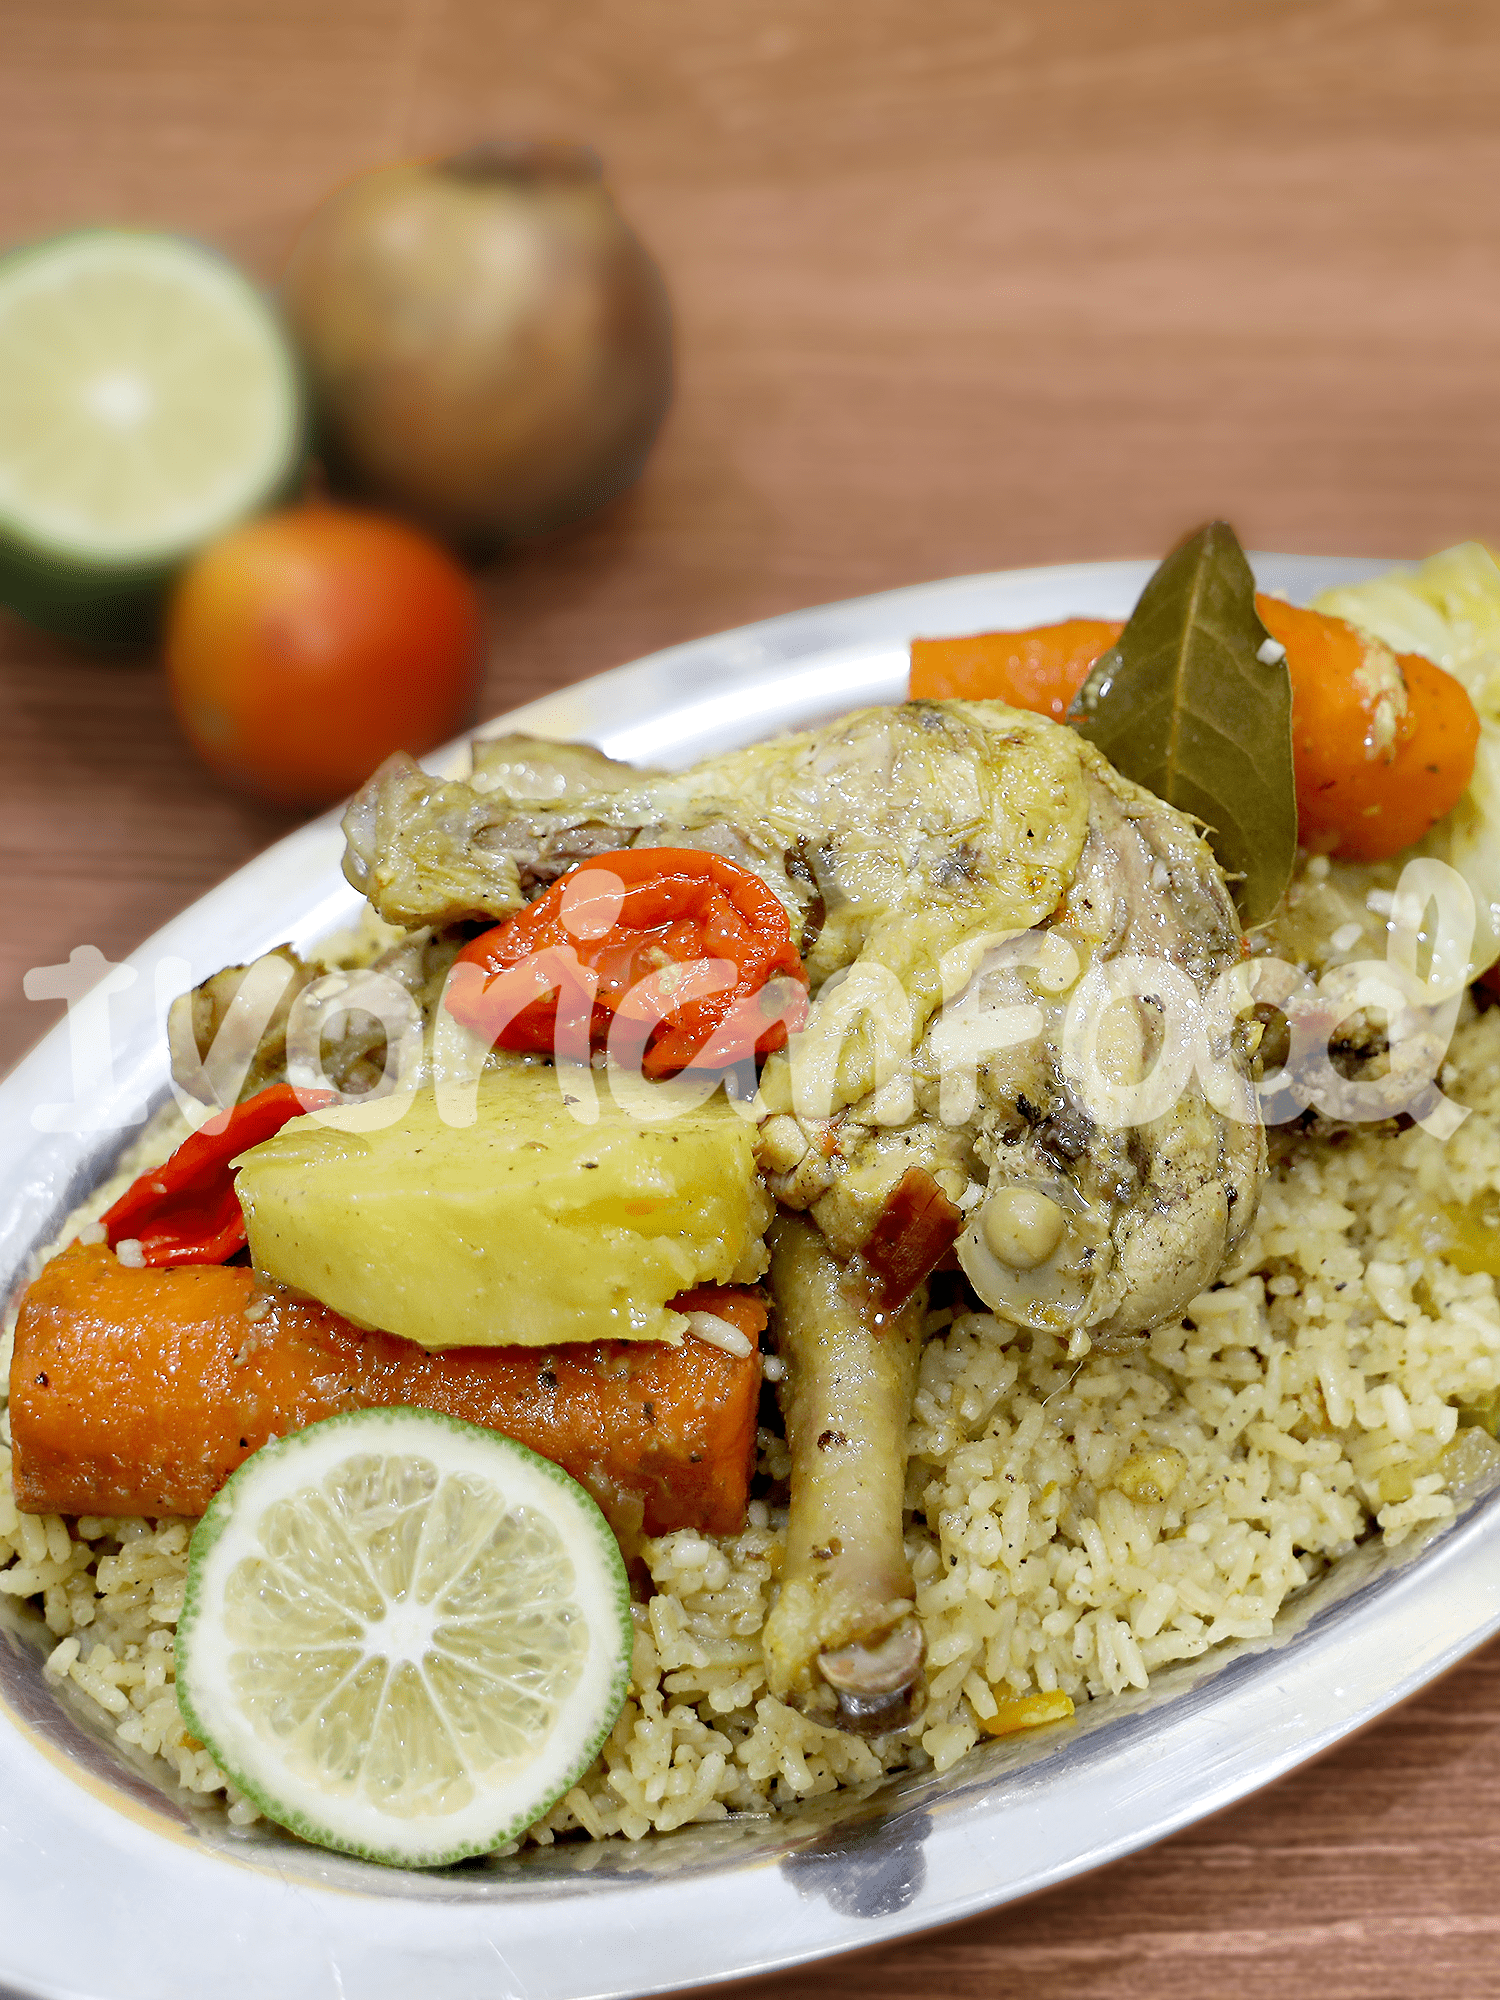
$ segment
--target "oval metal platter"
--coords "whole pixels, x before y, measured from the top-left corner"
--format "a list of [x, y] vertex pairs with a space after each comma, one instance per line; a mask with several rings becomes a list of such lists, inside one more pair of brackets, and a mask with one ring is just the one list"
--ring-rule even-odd
[[[1361, 1548], [1286, 1608], [1274, 1639], [1222, 1649], [1156, 1680], [1148, 1694], [1098, 1702], [1074, 1723], [979, 1747], [942, 1778], [908, 1776], [761, 1817], [695, 1827], [637, 1842], [544, 1849], [429, 1875], [393, 1873], [313, 1849], [262, 1825], [236, 1834], [218, 1812], [173, 1789], [160, 1765], [127, 1762], [83, 1705], [65, 1706], [41, 1673], [47, 1634], [9, 1599], [0, 1619], [0, 1987], [20, 1996], [108, 1995], [117, 2000], [260, 2000], [272, 1990], [341, 2000], [614, 1999], [755, 1975], [924, 1930], [1066, 1882], [1228, 1805], [1341, 1740], [1434, 1678], [1500, 1628], [1500, 1494], [1488, 1493], [1417, 1548]], [[904, 694], [909, 638], [1028, 625], [1077, 613], [1124, 616], [1150, 571], [1146, 563], [1106, 563], [968, 577], [801, 612], [674, 648], [556, 694], [485, 726], [592, 740], [616, 757], [673, 764]], [[72, 1094], [67, 1025], [58, 1026], [0, 1086], [0, 1298], [27, 1282], [32, 1258], [167, 1090], [164, 1013], [153, 970], [166, 957], [189, 969], [170, 990], [287, 939], [307, 946], [352, 916], [358, 901], [341, 877], [337, 813], [291, 835], [206, 896], [132, 956], [135, 984], [113, 996], [117, 1057], [96, 1131], [54, 1131]], [[1297, 600], [1386, 564], [1268, 556], [1254, 559], [1262, 583]], [[427, 761], [454, 775], [467, 767], [462, 743]]]

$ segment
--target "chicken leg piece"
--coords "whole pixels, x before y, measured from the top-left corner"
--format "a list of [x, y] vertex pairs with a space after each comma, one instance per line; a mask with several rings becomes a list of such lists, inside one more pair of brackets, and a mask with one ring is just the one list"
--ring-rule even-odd
[[781, 1397], [792, 1461], [790, 1517], [781, 1592], [766, 1625], [764, 1644], [770, 1692], [799, 1706], [835, 1710], [842, 1726], [875, 1735], [907, 1719], [924, 1644], [914, 1611], [914, 1585], [903, 1542], [903, 1500], [908, 1428], [918, 1369], [926, 1302], [924, 1285], [895, 1312], [881, 1311], [864, 1279], [834, 1259], [818, 1229], [799, 1217], [785, 1217], [775, 1231], [770, 1275], [786, 1375]]

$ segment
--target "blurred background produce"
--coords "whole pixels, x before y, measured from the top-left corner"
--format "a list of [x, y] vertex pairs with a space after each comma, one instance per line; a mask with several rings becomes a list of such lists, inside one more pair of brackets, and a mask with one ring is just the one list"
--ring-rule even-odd
[[435, 543], [394, 518], [310, 505], [259, 523], [253, 517], [299, 482], [308, 424], [332, 483], [410, 518], [473, 556], [559, 526], [608, 502], [637, 477], [672, 396], [671, 316], [661, 274], [606, 192], [597, 155], [577, 145], [493, 141], [442, 160], [377, 168], [335, 192], [299, 236], [279, 294], [286, 318], [224, 259], [172, 235], [96, 228], [25, 246], [0, 262], [0, 605], [40, 628], [107, 645], [165, 639], [175, 713], [188, 740], [218, 778], [259, 800], [311, 810], [350, 792], [393, 750], [423, 755], [469, 721], [482, 657], [482, 612], [472, 585]]
[[541, 533], [602, 506], [638, 475], [672, 392], [670, 314], [660, 274], [604, 189], [598, 158], [582, 146], [491, 142], [437, 162], [395, 166], [364, 175], [332, 196], [309, 222], [290, 259], [282, 295], [314, 389], [319, 444], [335, 480], [410, 515], [461, 546], [485, 550], [516, 537]]
[[315, 808], [354, 790], [393, 750], [430, 748], [456, 734], [470, 715], [482, 663], [483, 611], [467, 572], [434, 542], [394, 519], [345, 507], [312, 504], [253, 520], [205, 549], [180, 578], [169, 600], [164, 650], [175, 712], [185, 734], [211, 770], [250, 796], [283, 805]]
[[164, 586], [187, 556], [292, 485], [301, 467], [304, 424], [297, 365], [269, 304], [225, 259], [172, 236], [131, 230], [91, 230], [20, 248], [0, 261], [0, 603], [36, 624], [80, 637], [107, 641], [150, 637]]

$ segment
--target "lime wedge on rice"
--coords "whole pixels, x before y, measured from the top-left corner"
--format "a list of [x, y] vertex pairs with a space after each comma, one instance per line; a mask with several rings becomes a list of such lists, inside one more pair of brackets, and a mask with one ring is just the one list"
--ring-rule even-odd
[[566, 1473], [503, 1435], [426, 1411], [369, 1409], [320, 1422], [255, 1452], [227, 1482], [195, 1530], [176, 1646], [177, 1696], [187, 1724], [241, 1791], [274, 1820], [309, 1840], [383, 1863], [427, 1868], [486, 1852], [520, 1834], [581, 1778], [612, 1726], [626, 1697], [632, 1641], [628, 1585], [619, 1548], [596, 1504]]
[[270, 304], [226, 259], [180, 238], [149, 232], [96, 229], [59, 237], [0, 257], [0, 601], [34, 622], [83, 636], [118, 639], [146, 631], [171, 573], [193, 552], [288, 488], [301, 462], [304, 430], [302, 393], [294, 354]]

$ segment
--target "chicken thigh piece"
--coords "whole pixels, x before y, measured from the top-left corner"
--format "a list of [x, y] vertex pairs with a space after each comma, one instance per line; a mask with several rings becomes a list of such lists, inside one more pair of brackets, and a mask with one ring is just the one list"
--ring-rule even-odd
[[[978, 939], [978, 964], [924, 1031], [908, 1062], [829, 1120], [797, 1115], [796, 1057], [771, 1059], [762, 1083], [761, 1164], [782, 1205], [811, 1211], [836, 1255], [848, 1259], [864, 1249], [915, 1169], [969, 1214], [957, 1254], [976, 1292], [997, 1313], [1021, 1327], [1106, 1340], [1142, 1332], [1181, 1310], [1219, 1271], [1253, 1218], [1265, 1169], [1265, 1136], [1245, 1095], [1232, 1116], [1214, 1107], [1191, 1064], [1171, 1100], [1139, 1123], [1110, 1122], [1079, 1072], [1080, 983], [1124, 960], [1141, 990], [1104, 1009], [1092, 1046], [1106, 1081], [1122, 1087], [1149, 1075], [1195, 1033], [1194, 1010], [1244, 949], [1232, 901], [1211, 850], [1183, 815], [1123, 778], [1086, 743], [1079, 743], [1087, 828], [1068, 886], [1044, 922], [1021, 934]], [[1235, 1053], [1221, 1029], [1210, 1052], [1224, 1065]], [[970, 962], [957, 951], [960, 978]]]

